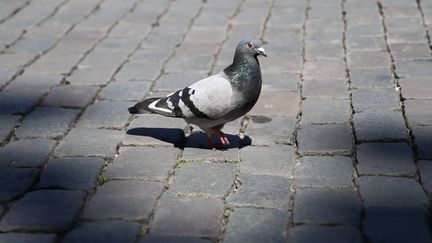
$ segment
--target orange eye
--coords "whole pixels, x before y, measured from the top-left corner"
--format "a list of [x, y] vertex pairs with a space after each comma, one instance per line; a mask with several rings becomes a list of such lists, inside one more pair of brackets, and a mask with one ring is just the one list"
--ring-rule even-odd
[[249, 49], [253, 47], [253, 45], [250, 41], [248, 44], [247, 42], [247, 48], [249, 48]]

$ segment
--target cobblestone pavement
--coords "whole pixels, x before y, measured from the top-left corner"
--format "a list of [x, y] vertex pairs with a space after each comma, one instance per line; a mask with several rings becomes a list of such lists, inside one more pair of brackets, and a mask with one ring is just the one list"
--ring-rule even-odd
[[[337, 242], [432, 242], [430, 207], [432, 192], [432, 1], [424, 0], [63, 0], [14, 0], [0, 3], [0, 242]], [[148, 114], [130, 117], [126, 108], [145, 97], [166, 94], [216, 72], [231, 62], [236, 43], [244, 36], [255, 36], [263, 40], [269, 57], [261, 60], [264, 84], [259, 103], [247, 116], [227, 125], [225, 130], [234, 142], [230, 149], [213, 151], [202, 148], [203, 133], [184, 136], [184, 121]]]

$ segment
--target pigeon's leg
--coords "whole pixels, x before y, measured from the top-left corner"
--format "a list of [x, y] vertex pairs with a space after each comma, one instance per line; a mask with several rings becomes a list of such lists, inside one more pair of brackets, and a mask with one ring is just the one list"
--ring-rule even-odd
[[218, 135], [222, 144], [225, 145], [230, 145], [230, 143], [227, 137], [221, 130], [211, 129], [212, 134], [214, 135]]
[[213, 133], [209, 131], [210, 132], [206, 132], [207, 136], [207, 144], [208, 148], [214, 149], [215, 147], [214, 143], [213, 142]]

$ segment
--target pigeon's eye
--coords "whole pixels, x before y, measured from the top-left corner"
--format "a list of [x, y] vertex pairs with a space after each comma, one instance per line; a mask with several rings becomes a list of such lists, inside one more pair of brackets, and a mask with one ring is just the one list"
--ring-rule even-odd
[[253, 45], [250, 41], [248, 44], [247, 42], [247, 48], [249, 48], [249, 49], [253, 47]]

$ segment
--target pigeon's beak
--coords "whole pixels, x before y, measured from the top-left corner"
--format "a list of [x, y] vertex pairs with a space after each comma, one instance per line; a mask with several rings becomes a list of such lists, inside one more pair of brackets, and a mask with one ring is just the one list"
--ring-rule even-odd
[[264, 48], [262, 47], [254, 49], [256, 50], [256, 52], [260, 55], [264, 55], [262, 56], [267, 57], [267, 53], [266, 55]]

